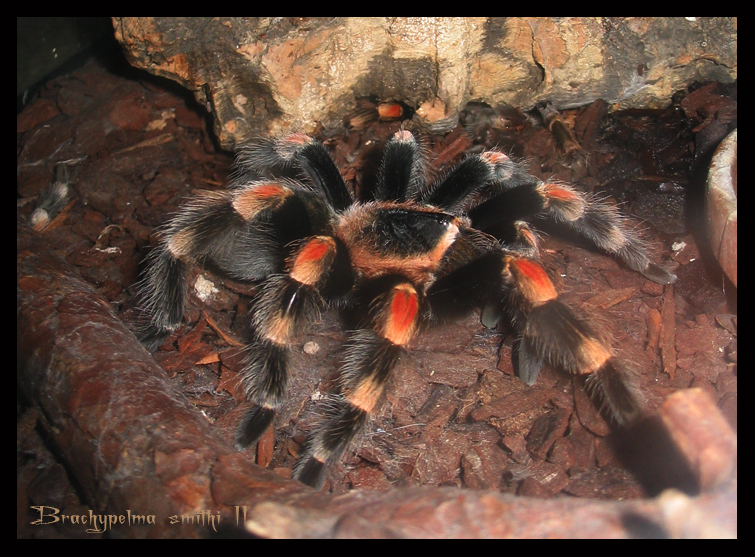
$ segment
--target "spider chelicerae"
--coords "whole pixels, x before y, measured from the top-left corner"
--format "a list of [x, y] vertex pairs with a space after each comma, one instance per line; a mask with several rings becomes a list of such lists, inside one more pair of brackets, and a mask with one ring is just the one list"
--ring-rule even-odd
[[272, 422], [286, 395], [288, 356], [295, 340], [324, 307], [335, 307], [359, 315], [344, 347], [337, 392], [324, 419], [302, 447], [292, 475], [303, 483], [320, 488], [330, 465], [339, 459], [378, 408], [392, 369], [405, 346], [426, 326], [457, 318], [480, 310], [485, 323], [506, 317], [519, 333], [517, 360], [519, 377], [531, 386], [545, 362], [572, 374], [586, 375], [589, 390], [619, 426], [632, 422], [639, 414], [638, 404], [604, 329], [563, 303], [538, 258], [537, 236], [527, 221], [544, 217], [578, 234], [648, 278], [659, 283], [672, 283], [676, 276], [652, 262], [634, 229], [613, 205], [564, 184], [544, 182], [528, 174], [525, 167], [498, 150], [471, 155], [430, 184], [426, 180], [422, 149], [412, 133], [401, 129], [387, 142], [371, 199], [354, 199], [325, 146], [303, 134], [262, 140], [240, 151], [235, 174], [227, 191], [205, 191], [188, 200], [165, 226], [161, 243], [153, 252], [142, 284], [144, 307], [150, 319], [141, 340], [153, 350], [180, 324], [185, 309], [187, 265], [209, 262], [233, 279], [260, 282], [260, 292], [254, 304], [242, 380], [250, 405], [236, 432], [236, 444], [241, 450], [254, 444]]

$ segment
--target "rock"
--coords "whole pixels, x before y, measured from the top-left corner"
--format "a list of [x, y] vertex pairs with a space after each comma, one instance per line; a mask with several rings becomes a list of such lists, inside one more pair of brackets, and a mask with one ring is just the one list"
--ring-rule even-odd
[[737, 18], [127, 18], [113, 18], [115, 34], [131, 64], [184, 85], [212, 113], [222, 148], [230, 149], [251, 136], [293, 130], [311, 133], [320, 123], [326, 128], [341, 126], [344, 116], [355, 108], [355, 99], [366, 97], [405, 104], [419, 124], [435, 131], [452, 129], [466, 103], [477, 100], [494, 106], [506, 104], [527, 109], [546, 101], [558, 110], [603, 99], [616, 108], [658, 108], [667, 106], [673, 93], [694, 81], [716, 80], [730, 83], [737, 78]]

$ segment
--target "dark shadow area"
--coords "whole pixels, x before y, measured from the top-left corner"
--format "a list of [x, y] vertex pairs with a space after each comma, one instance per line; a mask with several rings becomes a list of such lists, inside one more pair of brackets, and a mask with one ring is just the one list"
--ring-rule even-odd
[[656, 496], [666, 489], [675, 488], [689, 495], [699, 494], [699, 486], [694, 474], [670, 437], [658, 416], [651, 416], [622, 431], [612, 435], [609, 439], [622, 463], [631, 471], [643, 486], [649, 496]]
[[669, 539], [670, 537], [664, 528], [645, 517], [632, 513], [626, 513], [622, 518], [622, 523], [633, 539]]

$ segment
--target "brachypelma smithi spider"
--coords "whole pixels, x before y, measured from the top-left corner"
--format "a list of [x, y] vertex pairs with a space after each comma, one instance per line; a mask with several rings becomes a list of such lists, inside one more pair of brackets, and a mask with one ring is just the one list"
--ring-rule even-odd
[[525, 219], [542, 216], [569, 228], [657, 283], [672, 283], [674, 275], [652, 263], [637, 235], [615, 207], [560, 183], [546, 183], [528, 174], [523, 166], [497, 150], [469, 156], [433, 183], [426, 183], [422, 152], [411, 132], [401, 130], [387, 143], [372, 200], [354, 200], [325, 146], [302, 134], [264, 140], [240, 152], [236, 174], [228, 191], [203, 192], [190, 199], [166, 225], [162, 242], [153, 252], [142, 284], [145, 308], [151, 319], [142, 340], [153, 349], [182, 321], [186, 291], [185, 268], [192, 263], [210, 262], [231, 278], [262, 282], [251, 316], [251, 331], [242, 379], [251, 406], [237, 429], [237, 447], [250, 447], [270, 425], [284, 401], [288, 374], [287, 356], [294, 340], [325, 306], [364, 311], [345, 345], [337, 395], [327, 416], [302, 447], [292, 475], [299, 480], [316, 488], [322, 485], [329, 465], [339, 459], [379, 404], [388, 378], [403, 348], [426, 325], [460, 317], [476, 310], [493, 317], [505, 315], [519, 332], [518, 376], [531, 386], [545, 362], [570, 373], [587, 375], [590, 390], [620, 426], [629, 422], [638, 414], [638, 406], [612, 351], [608, 335], [587, 317], [564, 305], [545, 271], [538, 262], [536, 236]]

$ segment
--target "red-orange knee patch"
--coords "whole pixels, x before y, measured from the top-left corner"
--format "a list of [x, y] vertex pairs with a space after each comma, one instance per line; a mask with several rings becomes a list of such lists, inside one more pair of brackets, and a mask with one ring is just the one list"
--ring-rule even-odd
[[558, 295], [554, 287], [547, 274], [541, 266], [535, 262], [527, 259], [513, 259], [510, 264], [516, 283], [517, 290], [532, 304], [539, 304], [557, 298]]
[[483, 158], [493, 165], [505, 163], [510, 158], [502, 152], [496, 151], [486, 151], [481, 154], [482, 159]]
[[583, 195], [569, 187], [551, 183], [542, 185], [542, 192], [550, 207], [557, 210], [561, 217], [569, 221], [575, 220], [583, 216], [587, 204]]
[[562, 201], [578, 201], [581, 199], [579, 194], [569, 188], [565, 188], [556, 184], [544, 184], [543, 187], [546, 197]]
[[239, 192], [234, 196], [233, 203], [234, 210], [245, 220], [251, 220], [263, 210], [270, 209], [277, 207], [283, 203], [287, 197], [293, 194], [291, 190], [277, 183], [263, 183]]
[[311, 239], [296, 255], [293, 262], [290, 274], [291, 278], [303, 284], [310, 285], [317, 283], [323, 273], [327, 271], [334, 259], [336, 250], [336, 244], [333, 238], [324, 236], [319, 236]]
[[390, 298], [384, 318], [383, 326], [381, 331], [383, 336], [394, 344], [399, 345], [404, 345], [410, 340], [416, 328], [417, 316], [419, 308], [419, 302], [417, 292], [409, 284], [396, 286], [391, 293]]
[[285, 142], [301, 145], [305, 145], [313, 142], [313, 139], [309, 136], [305, 134], [297, 133], [287, 135], [284, 139]]

